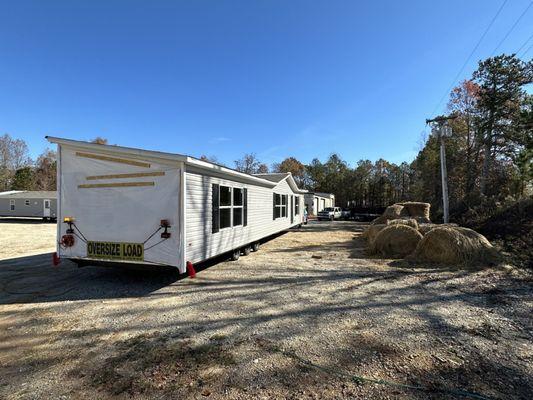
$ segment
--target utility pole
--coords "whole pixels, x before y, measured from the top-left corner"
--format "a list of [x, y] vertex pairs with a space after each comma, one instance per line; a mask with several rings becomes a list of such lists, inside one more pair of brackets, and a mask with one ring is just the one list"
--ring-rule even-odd
[[426, 119], [426, 124], [437, 123], [437, 134], [440, 144], [440, 158], [441, 176], [442, 186], [443, 208], [443, 217], [444, 223], [449, 223], [449, 200], [447, 178], [446, 155], [444, 137], [450, 137], [452, 132], [448, 124], [448, 121], [456, 118], [456, 116], [440, 116], [433, 119]]

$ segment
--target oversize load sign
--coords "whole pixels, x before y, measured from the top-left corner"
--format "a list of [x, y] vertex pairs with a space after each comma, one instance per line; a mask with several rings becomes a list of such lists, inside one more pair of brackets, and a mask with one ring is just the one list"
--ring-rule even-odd
[[89, 241], [87, 244], [87, 257], [103, 259], [115, 259], [137, 261], [144, 261], [144, 245], [139, 243], [106, 242], [99, 242]]

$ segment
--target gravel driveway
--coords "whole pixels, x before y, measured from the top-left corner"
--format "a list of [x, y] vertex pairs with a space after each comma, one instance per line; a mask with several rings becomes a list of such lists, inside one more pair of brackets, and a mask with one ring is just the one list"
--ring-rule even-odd
[[[533, 282], [530, 275], [512, 268], [471, 271], [413, 267], [401, 262], [366, 257], [360, 234], [364, 225], [350, 222], [314, 223], [267, 241], [258, 252], [234, 262], [209, 263], [192, 280], [167, 272], [147, 272], [87, 267], [79, 269], [65, 260], [59, 267], [50, 267], [50, 253], [0, 260], [0, 399], [112, 398], [133, 399], [258, 399], [314, 398], [319, 399], [442, 399], [463, 398], [473, 392], [488, 399], [533, 399]], [[19, 246], [29, 253], [35, 252], [26, 225], [20, 224]], [[391, 384], [376, 383], [371, 380], [385, 380]], [[55, 225], [47, 225], [52, 233]]]

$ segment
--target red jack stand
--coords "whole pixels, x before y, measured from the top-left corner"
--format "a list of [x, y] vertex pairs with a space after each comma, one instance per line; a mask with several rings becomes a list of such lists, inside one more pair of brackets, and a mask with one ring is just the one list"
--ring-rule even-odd
[[186, 264], [187, 266], [187, 271], [190, 278], [195, 278], [196, 274], [193, 264], [189, 261], [188, 260]]
[[56, 251], [52, 255], [52, 262], [54, 266], [58, 266], [60, 264], [61, 260]]

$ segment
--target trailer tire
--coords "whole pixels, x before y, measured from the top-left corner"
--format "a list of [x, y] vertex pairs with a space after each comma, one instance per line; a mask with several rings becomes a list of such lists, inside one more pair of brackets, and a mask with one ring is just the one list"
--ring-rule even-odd
[[251, 247], [252, 246], [247, 246], [243, 248], [242, 252], [244, 256], [246, 256], [250, 254], [252, 250]]
[[257, 252], [258, 251], [260, 247], [260, 243], [258, 242], [256, 242], [252, 244], [251, 248], [253, 252]]
[[240, 249], [238, 249], [233, 251], [231, 257], [231, 261], [237, 261], [240, 257]]

